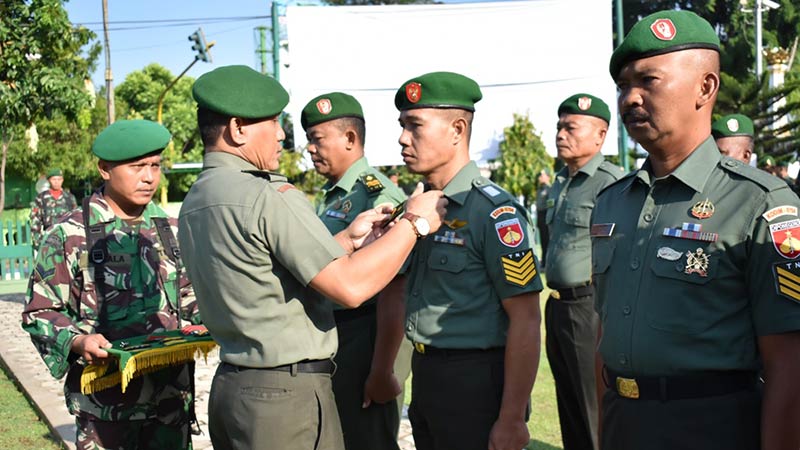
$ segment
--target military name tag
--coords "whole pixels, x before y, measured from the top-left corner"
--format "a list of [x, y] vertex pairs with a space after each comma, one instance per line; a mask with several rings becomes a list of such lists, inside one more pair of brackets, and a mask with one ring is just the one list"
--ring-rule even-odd
[[788, 262], [784, 263], [778, 263], [773, 265], [773, 273], [775, 282], [776, 290], [778, 294], [795, 301], [800, 302], [800, 262]]
[[342, 219], [346, 218], [346, 214], [344, 213], [332, 210], [327, 210], [325, 213], [326, 216], [338, 219]]
[[595, 224], [591, 226], [590, 231], [590, 237], [608, 237], [612, 236], [616, 223], [605, 223], [603, 224]]
[[537, 272], [534, 260], [532, 249], [516, 252], [501, 256], [501, 262], [505, 279], [509, 283], [519, 286], [526, 286], [533, 278]]
[[132, 258], [130, 254], [110, 253], [109, 252], [106, 264], [109, 268], [116, 269], [121, 268], [130, 269], [131, 265]]

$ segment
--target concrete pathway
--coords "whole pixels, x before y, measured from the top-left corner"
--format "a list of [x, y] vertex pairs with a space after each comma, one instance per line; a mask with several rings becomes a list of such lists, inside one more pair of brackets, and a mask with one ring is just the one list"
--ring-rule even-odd
[[[20, 327], [21, 314], [24, 303], [23, 294], [0, 294], [0, 327], [5, 333], [5, 339], [0, 340], [0, 361], [18, 381], [27, 397], [30, 398], [41, 416], [52, 431], [63, 440], [68, 449], [75, 449], [74, 443], [76, 430], [73, 417], [67, 412], [63, 397], [63, 380], [56, 380], [51, 377], [39, 355], [34, 348], [27, 334]], [[210, 387], [214, 372], [219, 361], [217, 351], [210, 354], [207, 363], [202, 360], [197, 361], [196, 369], [197, 417], [204, 434], [192, 437], [195, 450], [213, 449], [207, 429], [208, 417], [207, 412]], [[410, 424], [404, 411], [398, 441], [401, 450], [415, 450]]]

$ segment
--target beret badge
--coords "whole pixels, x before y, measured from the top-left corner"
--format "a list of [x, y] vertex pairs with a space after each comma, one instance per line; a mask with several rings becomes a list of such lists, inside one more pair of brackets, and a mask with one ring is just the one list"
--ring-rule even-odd
[[588, 97], [580, 97], [578, 100], [578, 108], [583, 111], [585, 111], [592, 107], [592, 99]]
[[412, 103], [418, 103], [421, 97], [421, 92], [422, 88], [420, 84], [416, 82], [411, 82], [406, 85], [405, 90], [407, 99]]
[[666, 18], [662, 18], [655, 21], [650, 27], [652, 31], [656, 38], [663, 41], [669, 41], [673, 40], [675, 36], [677, 31], [675, 25], [670, 19]]
[[321, 114], [328, 115], [332, 110], [332, 105], [330, 100], [326, 98], [324, 98], [319, 100], [316, 104], [317, 109]]

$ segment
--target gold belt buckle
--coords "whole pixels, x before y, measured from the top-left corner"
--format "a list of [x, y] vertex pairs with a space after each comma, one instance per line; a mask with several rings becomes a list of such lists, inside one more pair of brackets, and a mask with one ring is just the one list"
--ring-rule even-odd
[[426, 353], [425, 352], [425, 346], [423, 343], [415, 342], [414, 345], [415, 350], [419, 353], [422, 354]]
[[558, 290], [556, 289], [555, 289], [551, 291], [551, 295], [554, 299], [559, 300], [560, 300], [560, 294]]
[[640, 395], [637, 383], [635, 379], [624, 378], [622, 377], [616, 377], [616, 383], [617, 391], [620, 396], [627, 398], [634, 399], [638, 399]]

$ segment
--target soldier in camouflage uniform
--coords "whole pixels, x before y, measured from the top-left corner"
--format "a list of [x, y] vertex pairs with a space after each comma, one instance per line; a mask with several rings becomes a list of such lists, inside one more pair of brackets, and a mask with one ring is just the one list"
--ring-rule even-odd
[[63, 174], [61, 170], [56, 168], [49, 171], [47, 177], [50, 187], [37, 195], [30, 213], [32, 243], [35, 250], [40, 245], [44, 232], [57, 221], [60, 217], [76, 208], [77, 204], [76, 200], [73, 194], [68, 191], [62, 189], [63, 179]]
[[[44, 238], [30, 282], [22, 323], [54, 378], [66, 377], [64, 390], [69, 411], [76, 416], [78, 449], [191, 449], [189, 425], [192, 403], [192, 366], [186, 365], [170, 368], [132, 379], [124, 395], [117, 386], [87, 396], [80, 392], [80, 376], [86, 364], [107, 364], [109, 341], [179, 328], [177, 313], [194, 324], [200, 321], [191, 284], [166, 254], [176, 246], [169, 233], [156, 231], [156, 223], [168, 224], [174, 237], [178, 223], [151, 201], [160, 180], [160, 153], [170, 140], [170, 133], [163, 127], [148, 120], [119, 121], [105, 129], [96, 139], [91, 151], [100, 158], [98, 168], [106, 183], [83, 203], [87, 218], [78, 209], [55, 225]], [[106, 257], [99, 264], [90, 262], [104, 243]], [[87, 250], [87, 223], [92, 232], [93, 252]]]

